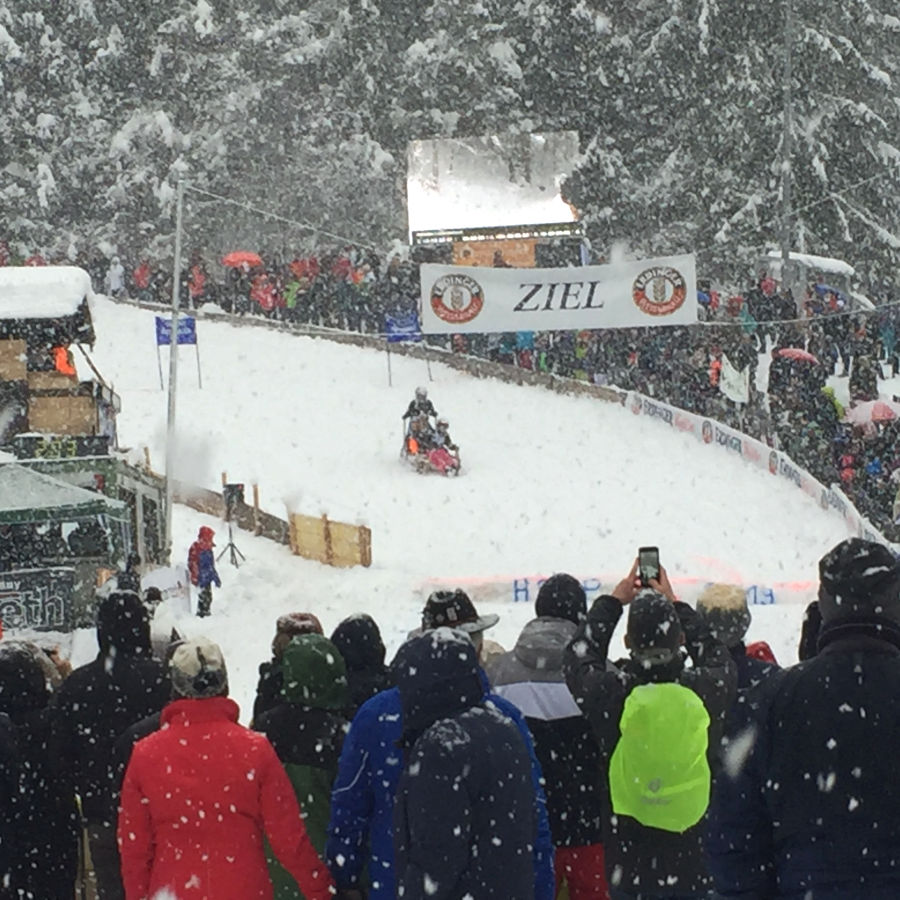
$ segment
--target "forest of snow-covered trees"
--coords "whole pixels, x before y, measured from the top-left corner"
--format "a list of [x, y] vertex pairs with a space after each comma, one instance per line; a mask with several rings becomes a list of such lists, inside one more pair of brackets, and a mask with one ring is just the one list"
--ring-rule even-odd
[[[18, 251], [71, 256], [102, 244], [124, 253], [171, 253], [174, 187], [180, 172], [195, 186], [370, 245], [381, 246], [406, 234], [404, 190], [407, 141], [417, 138], [577, 129], [583, 154], [564, 191], [583, 215], [592, 244], [601, 256], [619, 242], [645, 255], [696, 251], [701, 272], [724, 278], [743, 278], [762, 248], [778, 245], [784, 0], [457, 0], [52, 0], [0, 0], [0, 234]], [[794, 249], [850, 260], [869, 283], [892, 282], [900, 252], [900, 11], [895, 0], [794, 0]], [[299, 248], [323, 241], [319, 233], [236, 210], [192, 192], [184, 219], [190, 245], [217, 250], [251, 241], [262, 250], [266, 240]]]

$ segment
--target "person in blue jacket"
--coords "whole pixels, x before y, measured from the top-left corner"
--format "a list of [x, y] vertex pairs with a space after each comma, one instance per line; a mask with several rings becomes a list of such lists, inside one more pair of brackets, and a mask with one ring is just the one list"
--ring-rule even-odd
[[[364, 896], [354, 892], [367, 883], [363, 869], [368, 868], [367, 890], [369, 900], [394, 900], [396, 892], [393, 822], [395, 797], [403, 768], [403, 755], [399, 745], [404, 733], [403, 713], [399, 689], [393, 688], [377, 695], [365, 703], [354, 718], [344, 744], [332, 793], [331, 814], [325, 857], [341, 896], [349, 899]], [[530, 759], [537, 829], [533, 842], [534, 900], [551, 900], [555, 895], [552, 846], [540, 768], [524, 717], [512, 703], [490, 692], [486, 676], [479, 667], [484, 702], [488, 700], [515, 724], [525, 743]], [[483, 632], [497, 623], [498, 615], [479, 616], [470, 598], [461, 590], [452, 591], [436, 591], [429, 597], [423, 612], [422, 631], [448, 626], [466, 632], [480, 655]]]
[[200, 588], [200, 593], [198, 602], [197, 615], [203, 617], [210, 615], [212, 599], [212, 583], [221, 588], [221, 582], [215, 567], [215, 560], [213, 552], [214, 542], [214, 531], [206, 525], [199, 529], [197, 540], [190, 547], [188, 558], [189, 577], [193, 585]]

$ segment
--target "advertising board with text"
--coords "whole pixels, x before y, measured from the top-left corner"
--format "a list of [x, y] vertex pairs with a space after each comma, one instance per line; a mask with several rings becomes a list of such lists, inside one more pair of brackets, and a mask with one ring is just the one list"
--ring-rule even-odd
[[696, 324], [697, 308], [694, 256], [686, 255], [597, 266], [553, 268], [498, 268], [422, 264], [420, 272], [421, 285], [422, 331], [427, 334], [479, 333], [597, 329]]

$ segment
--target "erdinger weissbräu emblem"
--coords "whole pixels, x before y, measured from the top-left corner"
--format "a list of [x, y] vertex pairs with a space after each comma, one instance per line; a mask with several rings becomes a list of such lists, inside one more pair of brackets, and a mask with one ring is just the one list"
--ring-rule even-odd
[[664, 316], [673, 313], [683, 305], [687, 296], [687, 286], [685, 278], [678, 270], [671, 267], [660, 266], [649, 268], [638, 275], [633, 284], [633, 299], [638, 308], [651, 316]]
[[472, 321], [482, 310], [484, 303], [484, 295], [481, 286], [470, 276], [462, 274], [448, 274], [440, 277], [434, 284], [430, 293], [430, 303], [435, 314], [444, 321], [454, 324], [462, 324]]
[[708, 420], [704, 420], [701, 429], [701, 434], [703, 442], [710, 443], [713, 441], [713, 424]]

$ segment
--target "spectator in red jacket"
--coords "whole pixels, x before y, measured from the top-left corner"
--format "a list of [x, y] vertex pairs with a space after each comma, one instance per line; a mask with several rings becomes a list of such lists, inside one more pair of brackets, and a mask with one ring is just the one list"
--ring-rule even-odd
[[184, 643], [175, 651], [170, 665], [174, 700], [163, 710], [160, 730], [138, 742], [133, 751], [122, 788], [118, 835], [127, 900], [167, 896], [188, 900], [272, 900], [273, 894], [264, 851], [266, 837], [279, 860], [296, 880], [307, 900], [325, 900], [331, 895], [332, 881], [306, 833], [291, 783], [267, 737], [238, 725], [239, 706], [227, 697], [227, 674], [220, 647], [202, 638]]

